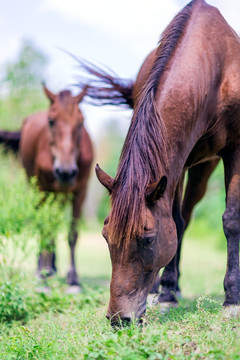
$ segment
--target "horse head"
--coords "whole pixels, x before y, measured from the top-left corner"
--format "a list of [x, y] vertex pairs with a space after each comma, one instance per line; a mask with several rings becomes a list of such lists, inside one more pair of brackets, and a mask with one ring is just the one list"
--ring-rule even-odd
[[80, 149], [81, 134], [83, 126], [83, 114], [79, 108], [79, 104], [83, 99], [86, 93], [86, 87], [78, 96], [72, 96], [71, 92], [67, 90], [62, 91], [56, 95], [49, 91], [44, 84], [44, 91], [51, 104], [48, 113], [48, 132], [50, 148], [53, 161], [53, 174], [57, 181], [64, 185], [72, 184], [75, 180], [78, 174], [78, 160]]
[[[112, 324], [119, 323], [119, 319], [124, 322], [130, 322], [133, 318], [140, 319], [145, 312], [147, 296], [154, 282], [160, 268], [166, 266], [175, 254], [177, 245], [176, 238], [176, 229], [175, 224], [172, 218], [169, 202], [164, 200], [164, 196], [167, 185], [167, 177], [163, 175], [159, 181], [148, 186], [145, 190], [143, 202], [136, 213], [138, 218], [131, 218], [132, 207], [131, 203], [121, 209], [115, 207], [116, 197], [121, 198], [121, 194], [115, 194], [117, 186], [116, 180], [112, 178], [97, 166], [96, 173], [99, 180], [107, 189], [111, 195], [112, 207], [109, 216], [105, 219], [102, 233], [108, 244], [111, 257], [112, 267], [112, 276], [110, 290], [110, 299], [107, 313], [107, 317], [111, 319]], [[141, 227], [136, 227], [134, 231], [131, 231], [134, 227], [133, 221], [140, 223]], [[125, 211], [125, 217], [121, 217], [121, 211]], [[121, 221], [125, 218], [125, 224]], [[127, 204], [125, 197], [123, 201]], [[119, 223], [117, 223], [119, 215]]]

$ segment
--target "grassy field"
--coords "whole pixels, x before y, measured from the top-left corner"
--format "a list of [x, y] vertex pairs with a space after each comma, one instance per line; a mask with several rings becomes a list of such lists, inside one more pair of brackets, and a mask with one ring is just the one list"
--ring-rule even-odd
[[49, 360], [92, 359], [208, 359], [240, 359], [240, 317], [229, 315], [221, 306], [223, 299], [223, 289], [222, 285], [227, 255], [223, 249], [216, 249], [211, 239], [202, 241], [191, 237], [191, 229], [184, 242], [181, 283], [183, 295], [178, 308], [173, 309], [168, 313], [162, 313], [159, 306], [149, 307], [143, 325], [132, 324], [129, 328], [113, 330], [105, 316], [109, 296], [110, 264], [108, 249], [99, 232], [83, 232], [77, 251], [78, 270], [81, 275], [83, 292], [77, 295], [66, 295], [64, 277], [67, 271], [68, 257], [68, 249], [63, 235], [59, 237], [57, 249], [59, 274], [50, 280], [51, 294], [40, 294], [35, 291], [39, 285], [34, 276], [36, 256], [30, 251], [20, 266], [22, 271], [15, 269], [10, 279], [3, 281], [0, 290], [0, 314], [2, 320], [0, 326], [0, 360], [21, 360], [34, 359]]
[[[66, 223], [67, 214], [49, 202], [40, 208], [35, 205], [39, 203], [39, 196], [34, 189], [28, 187], [19, 165], [13, 157], [6, 158], [0, 155], [1, 170], [0, 175], [0, 336], [0, 360], [41, 360], [120, 359], [129, 360], [148, 359], [152, 360], [163, 359], [240, 359], [240, 316], [231, 315], [221, 307], [224, 297], [222, 285], [226, 266], [226, 242], [219, 229], [214, 224], [214, 232], [199, 218], [187, 232], [183, 247], [181, 285], [183, 298], [179, 302], [179, 307], [173, 309], [168, 313], [163, 313], [159, 306], [148, 307], [143, 325], [132, 324], [129, 328], [112, 329], [105, 317], [109, 296], [109, 284], [111, 272], [110, 258], [106, 243], [101, 235], [101, 228], [96, 225], [80, 231], [80, 239], [77, 249], [77, 267], [81, 278], [83, 290], [79, 295], [67, 295], [65, 278], [68, 267], [69, 250], [66, 240], [66, 227], [56, 227], [57, 222]], [[40, 285], [35, 276], [37, 251], [40, 235], [48, 236], [53, 227], [61, 233], [57, 242], [57, 258], [58, 274], [47, 282], [52, 291], [46, 295], [36, 291]], [[224, 212], [219, 205], [210, 200], [211, 215]], [[209, 217], [211, 223], [215, 220]]]

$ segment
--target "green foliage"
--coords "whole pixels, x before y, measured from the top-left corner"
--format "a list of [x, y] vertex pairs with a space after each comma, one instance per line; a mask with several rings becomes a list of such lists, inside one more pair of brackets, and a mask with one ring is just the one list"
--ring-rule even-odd
[[104, 305], [103, 300], [103, 290], [98, 287], [94, 288], [86, 287], [80, 299], [73, 295], [66, 295], [63, 290], [61, 284], [55, 279], [46, 280], [45, 285], [48, 285], [50, 292], [46, 294], [45, 292], [37, 291], [39, 285], [37, 280], [31, 282], [31, 289], [24, 287], [25, 278], [16, 274], [11, 280], [0, 282], [0, 323], [10, 323], [15, 320], [25, 322], [42, 314], [51, 312], [54, 313], [64, 313], [69, 311], [69, 308], [74, 308], [74, 311], [84, 310], [85, 307], [91, 306], [95, 307]]
[[[140, 327], [136, 322], [125, 328], [112, 329], [105, 317], [109, 295], [109, 283], [104, 282], [100, 285], [96, 285], [99, 279], [105, 276], [105, 269], [101, 259], [105, 259], [104, 246], [97, 249], [98, 257], [93, 250], [101, 240], [99, 234], [92, 234], [95, 246], [84, 233], [79, 254], [88, 254], [85, 263], [81, 262], [82, 273], [88, 273], [91, 264], [91, 278], [82, 277], [83, 293], [76, 295], [66, 295], [63, 280], [57, 277], [50, 278], [47, 283], [51, 292], [44, 294], [35, 291], [39, 284], [30, 276], [18, 276], [12, 280], [1, 284], [8, 288], [9, 297], [15, 298], [19, 308], [25, 309], [22, 317], [17, 320], [16, 314], [10, 306], [12, 319], [0, 318], [0, 348], [1, 360], [24, 360], [28, 359], [41, 360], [67, 360], [94, 359], [113, 360], [172, 359], [183, 360], [206, 359], [210, 360], [221, 359], [238, 360], [240, 352], [240, 317], [230, 315], [227, 311], [222, 309], [223, 296], [222, 283], [224, 273], [226, 253], [222, 250], [211, 247], [207, 249], [198, 239], [186, 239], [185, 243], [182, 287], [184, 299], [180, 299], [179, 307], [164, 313], [160, 306], [148, 307], [144, 322]], [[0, 298], [3, 304], [7, 304], [7, 298]], [[65, 252], [63, 247], [60, 252]], [[213, 286], [217, 282], [217, 287]]]
[[47, 59], [45, 55], [38, 49], [36, 47], [32, 41], [28, 40], [24, 40], [22, 44], [22, 48], [20, 50], [17, 61], [6, 64], [6, 71], [5, 82], [10, 93], [16, 97], [22, 96], [24, 91], [28, 91], [34, 88], [39, 88], [39, 84], [41, 83], [44, 70], [47, 63]]
[[54, 240], [59, 232], [68, 228], [70, 220], [69, 208], [65, 204], [67, 200], [60, 195], [48, 194], [39, 191], [36, 183], [36, 179], [32, 179], [31, 184], [28, 183], [23, 169], [19, 169], [19, 166], [13, 157], [7, 158], [0, 154], [1, 169], [0, 178], [0, 253], [4, 266], [7, 263], [15, 266], [31, 251], [41, 248], [51, 249]]
[[35, 317], [44, 313], [67, 313], [71, 307], [75, 313], [75, 311], [83, 310], [87, 307], [91, 306], [95, 307], [104, 305], [103, 300], [103, 290], [98, 287], [94, 288], [86, 287], [80, 297], [64, 293], [64, 289], [57, 279], [51, 279], [46, 282], [49, 287], [50, 293], [38, 292], [35, 291], [36, 287], [35, 286], [33, 291], [28, 291], [26, 295], [26, 307], [28, 310], [29, 317], [35, 318]]
[[32, 179], [29, 191], [30, 199], [32, 207], [29, 212], [29, 219], [26, 218], [25, 221], [29, 223], [30, 222], [32, 226], [32, 232], [37, 234], [40, 240], [40, 248], [45, 249], [52, 251], [54, 246], [54, 241], [61, 230], [68, 229], [70, 225], [70, 214], [66, 210], [66, 203], [71, 197], [67, 198], [63, 194], [47, 193], [39, 191], [37, 185], [37, 180], [33, 178]]
[[[3, 360], [10, 359], [60, 360], [99, 359], [105, 360], [112, 359], [116, 360], [171, 359], [183, 360], [192, 359], [207, 359], [211, 360], [220, 359], [238, 359], [240, 350], [239, 339], [239, 319], [226, 316], [218, 303], [214, 309], [198, 309], [197, 301], [181, 301], [178, 309], [173, 309], [168, 313], [162, 313], [159, 307], [148, 309], [148, 314], [142, 327], [135, 323], [126, 328], [112, 329], [104, 316], [104, 311], [101, 304], [86, 305], [78, 312], [76, 298], [72, 297], [71, 305], [62, 312], [56, 312], [52, 306], [48, 312], [43, 312], [23, 325], [19, 322], [12, 323], [11, 327], [4, 324], [0, 325], [1, 355]], [[62, 307], [67, 304], [62, 300]], [[66, 298], [62, 294], [62, 299]]]
[[24, 170], [22, 170], [17, 178], [12, 182], [11, 186], [5, 184], [5, 189], [2, 185], [2, 191], [0, 194], [0, 234], [4, 236], [10, 237], [15, 234], [28, 233], [32, 235], [39, 234], [48, 237], [55, 237], [64, 221], [64, 209], [61, 196], [56, 197], [54, 194], [47, 194], [38, 190], [36, 183], [36, 179], [32, 180], [30, 186], [27, 182], [25, 178]]
[[7, 282], [0, 283], [0, 322], [10, 322], [14, 320], [23, 320], [27, 318], [28, 314], [27, 308], [25, 300], [25, 292], [22, 286], [16, 283], [9, 281], [5, 281]]

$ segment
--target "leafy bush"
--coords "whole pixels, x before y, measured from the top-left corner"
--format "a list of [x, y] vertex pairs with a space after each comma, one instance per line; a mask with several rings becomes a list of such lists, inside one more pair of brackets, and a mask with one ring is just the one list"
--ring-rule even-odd
[[0, 266], [8, 266], [16, 267], [16, 262], [20, 263], [32, 250], [37, 251], [36, 247], [48, 249], [54, 245], [54, 240], [59, 232], [69, 226], [70, 218], [62, 196], [57, 196], [51, 193], [47, 194], [38, 190], [36, 182], [33, 178], [30, 184], [26, 181], [24, 170], [19, 168], [16, 162], [13, 158], [7, 158], [0, 154], [0, 159], [2, 172], [0, 174]]
[[106, 302], [106, 296], [102, 288], [98, 287], [94, 288], [87, 287], [80, 296], [65, 294], [64, 290], [59, 282], [57, 278], [49, 279], [47, 283], [49, 286], [49, 292], [47, 293], [36, 291], [38, 283], [35, 281], [31, 281], [31, 288], [26, 287], [26, 278], [21, 275], [15, 276], [10, 280], [0, 282], [0, 323], [6, 322], [9, 323], [16, 320], [21, 321], [25, 323], [28, 320], [48, 312], [57, 313], [64, 313], [73, 308], [75, 312], [90, 306], [94, 307], [103, 306]]
[[29, 232], [32, 234], [41, 234], [45, 235], [51, 232], [54, 237], [58, 231], [64, 218], [64, 208], [61, 195], [57, 197], [54, 193], [45, 193], [38, 190], [36, 183], [36, 179], [32, 179], [30, 186], [26, 181], [23, 169], [19, 174], [17, 178], [10, 184], [8, 183], [2, 184], [2, 190], [0, 193], [0, 234], [8, 237], [17, 234], [24, 232]]
[[0, 322], [10, 322], [14, 320], [22, 320], [26, 319], [28, 315], [25, 293], [22, 287], [18, 284], [16, 284], [10, 281], [0, 283]]

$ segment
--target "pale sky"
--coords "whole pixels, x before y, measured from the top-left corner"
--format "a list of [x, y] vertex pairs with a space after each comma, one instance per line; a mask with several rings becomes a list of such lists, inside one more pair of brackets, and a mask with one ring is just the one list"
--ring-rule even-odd
[[[67, 0], [0, 0], [0, 70], [7, 61], [14, 60], [19, 50], [22, 38], [31, 39], [39, 49], [43, 51], [49, 58], [49, 66], [44, 79], [51, 90], [56, 92], [68, 87], [74, 82], [79, 71], [74, 60], [58, 49], [62, 48], [75, 55], [100, 64], [104, 64], [115, 71], [121, 77], [134, 79], [141, 64], [148, 53], [156, 46], [161, 33], [174, 16], [189, 1], [179, 0]], [[240, 34], [240, 0], [208, 0], [209, 4], [217, 6], [231, 26]], [[86, 114], [88, 124], [92, 131], [97, 128], [105, 114], [104, 110], [97, 110], [99, 120], [90, 121], [89, 117], [96, 116], [96, 111], [87, 107]], [[116, 116], [122, 116], [117, 111]]]

